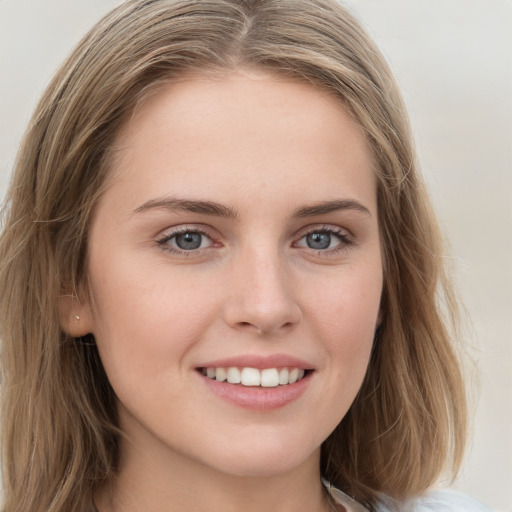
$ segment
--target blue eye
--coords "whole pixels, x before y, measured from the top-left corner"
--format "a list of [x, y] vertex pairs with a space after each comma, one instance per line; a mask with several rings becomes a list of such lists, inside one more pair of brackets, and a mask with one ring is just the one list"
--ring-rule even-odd
[[331, 246], [332, 238], [331, 233], [320, 232], [315, 233], [311, 233], [306, 236], [306, 243], [308, 247], [317, 250], [322, 250], [327, 249]]
[[352, 243], [350, 236], [340, 230], [333, 228], [324, 228], [311, 231], [302, 237], [295, 245], [297, 247], [303, 247], [311, 249], [315, 251], [326, 251], [334, 249], [342, 248]]
[[189, 232], [177, 235], [173, 237], [176, 245], [179, 249], [186, 250], [193, 250], [198, 249], [201, 247], [203, 235], [201, 233], [193, 232]]
[[187, 228], [189, 229], [183, 229], [164, 235], [157, 243], [166, 251], [181, 253], [187, 253], [196, 251], [210, 247], [213, 243], [210, 237], [205, 233], [199, 230]]

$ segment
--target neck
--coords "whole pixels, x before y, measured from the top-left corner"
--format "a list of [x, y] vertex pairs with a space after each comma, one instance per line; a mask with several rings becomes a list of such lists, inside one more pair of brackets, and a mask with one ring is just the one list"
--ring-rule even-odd
[[239, 476], [222, 472], [174, 453], [172, 459], [137, 449], [133, 445], [131, 450], [122, 451], [125, 455], [122, 459], [118, 476], [99, 488], [95, 494], [95, 502], [99, 512], [170, 512], [187, 510], [217, 512], [260, 512], [264, 511], [281, 512], [316, 512], [332, 510], [321, 484], [319, 468], [319, 453], [314, 453], [301, 465], [283, 473], [260, 476]]

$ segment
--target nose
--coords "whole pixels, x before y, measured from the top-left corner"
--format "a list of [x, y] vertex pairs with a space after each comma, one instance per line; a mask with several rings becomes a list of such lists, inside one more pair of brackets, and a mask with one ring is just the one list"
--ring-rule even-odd
[[289, 267], [284, 258], [279, 255], [278, 251], [261, 251], [252, 251], [245, 257], [239, 259], [230, 277], [229, 292], [229, 298], [225, 305], [225, 320], [233, 328], [263, 335], [274, 335], [290, 331], [299, 323], [302, 317], [302, 312], [297, 299], [294, 282]]

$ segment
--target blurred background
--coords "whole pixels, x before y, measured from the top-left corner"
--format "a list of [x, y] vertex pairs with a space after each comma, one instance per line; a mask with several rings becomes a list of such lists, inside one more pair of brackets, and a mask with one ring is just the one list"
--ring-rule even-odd
[[[458, 286], [470, 321], [465, 333], [469, 353], [476, 363], [477, 371], [470, 370], [474, 418], [473, 434], [463, 470], [455, 486], [497, 510], [512, 512], [512, 0], [345, 0], [345, 4], [360, 18], [391, 64], [409, 108], [423, 170], [444, 231], [451, 245]], [[119, 2], [112, 0], [0, 0], [0, 199], [4, 196], [20, 138], [41, 93], [60, 63], [95, 21]]]

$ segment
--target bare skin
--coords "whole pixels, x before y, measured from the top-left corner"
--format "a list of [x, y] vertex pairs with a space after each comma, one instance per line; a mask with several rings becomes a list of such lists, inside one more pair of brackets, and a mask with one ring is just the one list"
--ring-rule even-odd
[[[99, 512], [164, 512], [175, 511], [243, 512], [304, 512], [333, 510], [320, 483], [320, 446], [350, 408], [364, 378], [380, 313], [382, 270], [375, 180], [370, 152], [363, 134], [338, 99], [310, 85], [245, 71], [212, 78], [188, 76], [145, 101], [118, 136], [110, 186], [97, 205], [91, 229], [88, 262], [92, 301], [83, 300], [78, 312], [81, 320], [72, 335], [93, 332], [106, 372], [118, 398], [120, 425], [126, 436], [121, 443], [119, 476], [96, 491], [95, 502]], [[254, 367], [261, 372], [302, 371], [298, 381], [266, 388], [219, 380], [206, 374], [221, 366]]]

